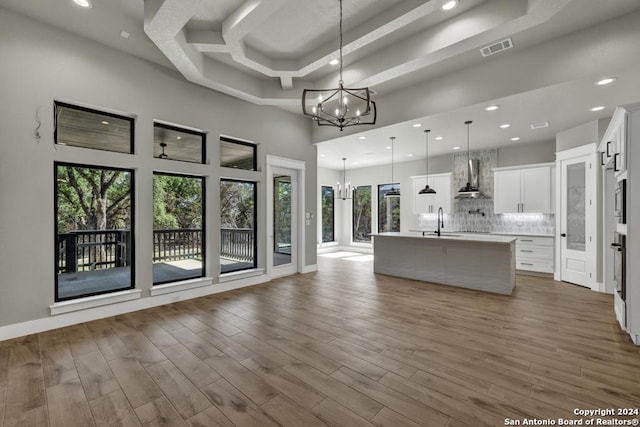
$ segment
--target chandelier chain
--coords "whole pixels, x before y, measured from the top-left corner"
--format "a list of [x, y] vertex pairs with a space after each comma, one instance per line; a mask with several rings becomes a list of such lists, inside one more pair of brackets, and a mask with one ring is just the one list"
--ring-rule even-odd
[[340, 42], [339, 49], [340, 58], [339, 75], [339, 82], [342, 86], [343, 82], [343, 0], [339, 0], [340, 4], [340, 10], [339, 33], [340, 37], [339, 44]]

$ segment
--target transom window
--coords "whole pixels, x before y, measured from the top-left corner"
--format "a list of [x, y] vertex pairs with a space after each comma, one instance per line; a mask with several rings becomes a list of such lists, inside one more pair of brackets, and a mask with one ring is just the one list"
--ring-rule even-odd
[[196, 163], [205, 163], [206, 159], [206, 133], [157, 122], [154, 122], [154, 157], [169, 160], [173, 160]]
[[256, 145], [248, 142], [240, 141], [225, 137], [220, 137], [220, 166], [254, 171], [257, 170], [257, 160]]
[[128, 117], [55, 101], [54, 106], [54, 140], [55, 144], [132, 154], [134, 150], [134, 118]]

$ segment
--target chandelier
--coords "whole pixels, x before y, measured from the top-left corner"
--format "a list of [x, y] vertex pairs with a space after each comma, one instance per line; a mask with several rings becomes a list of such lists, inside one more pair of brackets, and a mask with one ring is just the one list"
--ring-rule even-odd
[[342, 184], [339, 182], [337, 183], [335, 195], [335, 199], [345, 200], [352, 199], [352, 193], [356, 188], [354, 185], [352, 188], [351, 184], [346, 182], [346, 158], [342, 158], [343, 162], [343, 177]]
[[369, 88], [344, 88], [343, 75], [343, 33], [342, 29], [343, 15], [342, 0], [339, 0], [340, 6], [340, 20], [339, 33], [340, 37], [339, 64], [339, 87], [332, 89], [304, 89], [302, 97], [302, 106], [303, 114], [311, 117], [320, 126], [332, 126], [339, 127], [341, 132], [344, 127], [358, 125], [372, 125], [376, 123], [376, 107], [375, 102], [371, 100], [371, 92]]

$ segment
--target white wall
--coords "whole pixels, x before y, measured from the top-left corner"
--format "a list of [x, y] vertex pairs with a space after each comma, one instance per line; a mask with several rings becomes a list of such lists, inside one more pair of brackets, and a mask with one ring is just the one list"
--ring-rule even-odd
[[[136, 250], [136, 287], [142, 290], [142, 297], [148, 296], [152, 281], [151, 261], [152, 233], [152, 171], [157, 170], [205, 175], [207, 179], [207, 275], [216, 278], [218, 269], [219, 193], [217, 189], [220, 176], [258, 180], [258, 219], [259, 265], [264, 267], [266, 242], [265, 195], [264, 172], [220, 171], [218, 136], [223, 134], [259, 143], [259, 170], [264, 171], [266, 154], [306, 161], [306, 211], [315, 213], [317, 208], [316, 147], [310, 144], [310, 121], [275, 108], [256, 106], [187, 82], [175, 72], [96, 43], [0, 9], [0, 76], [2, 100], [0, 104], [0, 247], [0, 326], [49, 317], [49, 305], [54, 302], [54, 160], [130, 168], [135, 170], [136, 198], [135, 202]], [[54, 99], [63, 100], [134, 115], [136, 119], [134, 155], [114, 153], [53, 145], [53, 103]], [[207, 164], [201, 165], [152, 159], [153, 123], [154, 118], [205, 130], [208, 134]], [[316, 264], [316, 221], [306, 227], [306, 265]], [[42, 122], [40, 142], [35, 140], [36, 113]]]

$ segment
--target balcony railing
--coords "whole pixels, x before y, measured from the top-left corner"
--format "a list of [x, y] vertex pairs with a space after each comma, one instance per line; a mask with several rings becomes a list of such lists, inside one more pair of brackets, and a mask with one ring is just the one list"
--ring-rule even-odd
[[[130, 230], [84, 230], [58, 234], [57, 239], [57, 273], [66, 273], [122, 267], [131, 265], [131, 235]], [[202, 229], [155, 229], [153, 233], [153, 262], [174, 261], [189, 259], [202, 259]], [[232, 260], [246, 262], [253, 262], [255, 255], [255, 244], [254, 229], [238, 229], [222, 228], [221, 233], [221, 256]]]
[[255, 242], [254, 231], [253, 229], [241, 229], [221, 228], [221, 256], [227, 258], [234, 260], [246, 262], [253, 262], [255, 254], [254, 253]]

